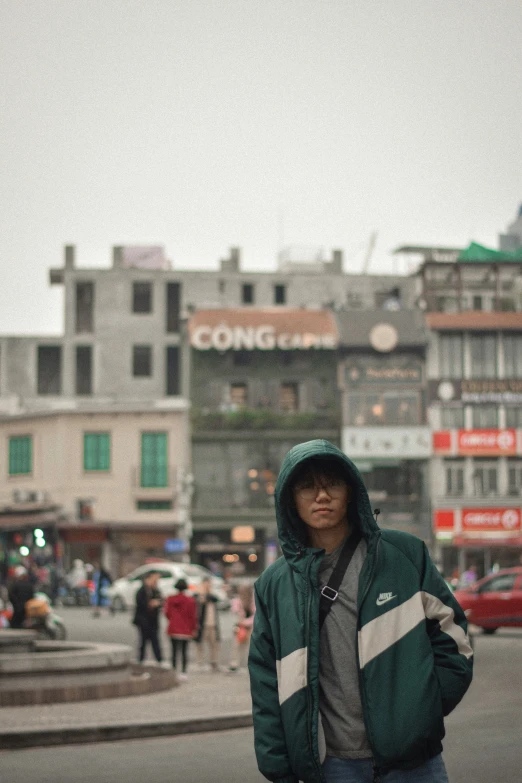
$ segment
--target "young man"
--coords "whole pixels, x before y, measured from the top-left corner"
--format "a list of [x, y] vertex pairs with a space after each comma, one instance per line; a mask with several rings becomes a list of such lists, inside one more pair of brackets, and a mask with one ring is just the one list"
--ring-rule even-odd
[[[284, 555], [265, 571], [256, 583], [256, 612], [249, 657], [256, 751], [260, 771], [270, 780], [280, 783], [448, 783], [441, 755], [444, 732], [443, 718], [460, 702], [472, 679], [472, 656], [464, 614], [434, 566], [420, 538], [393, 530], [380, 530], [373, 517], [366, 488], [355, 465], [337, 448], [322, 439], [294, 446], [285, 457], [276, 486], [276, 509], [279, 538]], [[346, 565], [349, 546], [353, 549], [348, 565], [337, 569], [338, 590], [325, 589], [339, 560]]]
[[158, 585], [160, 574], [156, 571], [151, 571], [147, 575], [136, 595], [136, 607], [133, 622], [137, 627], [139, 631], [138, 660], [142, 664], [145, 658], [147, 643], [151, 643], [154, 655], [158, 663], [162, 663], [162, 653], [158, 637], [159, 623], [159, 612], [162, 605], [162, 600]]

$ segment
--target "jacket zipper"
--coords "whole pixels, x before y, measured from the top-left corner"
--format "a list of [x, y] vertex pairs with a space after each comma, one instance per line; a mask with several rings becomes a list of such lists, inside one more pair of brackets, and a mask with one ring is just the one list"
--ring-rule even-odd
[[[361, 599], [358, 603], [359, 605], [357, 613], [357, 627], [355, 644], [356, 650], [356, 659], [363, 713], [363, 717], [373, 754], [373, 744], [371, 734], [368, 727], [366, 700], [366, 694], [359, 658], [359, 647], [358, 643], [359, 621], [360, 609], [368, 593], [373, 581], [378, 555], [378, 551], [380, 543], [380, 537], [377, 542], [375, 554], [370, 575]], [[380, 783], [381, 778], [378, 767], [375, 763], [374, 757], [372, 755], [373, 777], [373, 783]]]
[[312, 732], [312, 722], [313, 712], [312, 695], [310, 681], [310, 640], [311, 636], [310, 632], [311, 618], [312, 591], [311, 578], [311, 569], [314, 561], [313, 555], [307, 568], [307, 605], [306, 628], [305, 636], [307, 647], [307, 685], [306, 692], [307, 696], [308, 720], [308, 732], [310, 748], [313, 760], [318, 772], [320, 781], [324, 780], [321, 768], [317, 764], [315, 756]]

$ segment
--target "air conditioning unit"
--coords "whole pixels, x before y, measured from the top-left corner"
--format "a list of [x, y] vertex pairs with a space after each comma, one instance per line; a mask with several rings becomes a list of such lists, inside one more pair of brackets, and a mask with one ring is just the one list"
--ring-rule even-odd
[[43, 491], [33, 491], [28, 493], [28, 502], [35, 503], [43, 503], [47, 501], [48, 497], [47, 493]]
[[21, 489], [13, 490], [13, 502], [16, 504], [21, 504], [29, 502], [29, 497], [31, 493], [26, 490]]

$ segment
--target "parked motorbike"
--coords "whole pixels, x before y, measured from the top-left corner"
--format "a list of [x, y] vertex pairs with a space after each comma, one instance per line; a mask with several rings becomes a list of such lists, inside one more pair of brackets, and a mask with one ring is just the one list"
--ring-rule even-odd
[[24, 624], [25, 628], [36, 631], [41, 638], [57, 641], [61, 641], [66, 639], [67, 635], [65, 624], [62, 617], [57, 614], [51, 606], [47, 595], [43, 593], [36, 593], [33, 599], [27, 602], [26, 607], [26, 620]]

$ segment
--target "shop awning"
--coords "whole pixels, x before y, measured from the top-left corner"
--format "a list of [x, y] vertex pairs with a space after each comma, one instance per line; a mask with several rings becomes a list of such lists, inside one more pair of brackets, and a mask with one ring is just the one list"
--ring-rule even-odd
[[522, 548], [522, 536], [514, 536], [503, 538], [472, 538], [461, 536], [455, 536], [452, 541], [454, 546], [462, 548], [490, 548], [494, 547], [505, 548], [507, 547]]

